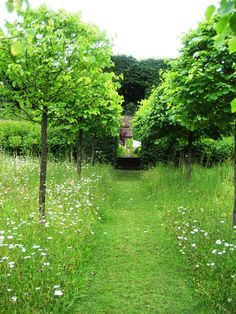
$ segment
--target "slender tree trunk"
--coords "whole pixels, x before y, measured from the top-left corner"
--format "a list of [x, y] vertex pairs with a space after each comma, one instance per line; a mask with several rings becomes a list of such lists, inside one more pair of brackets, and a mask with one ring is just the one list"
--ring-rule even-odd
[[70, 162], [73, 162], [74, 159], [73, 154], [73, 147], [71, 146], [69, 154], [69, 158]]
[[82, 169], [82, 157], [83, 153], [82, 155], [83, 147], [83, 132], [81, 129], [78, 134], [77, 145], [77, 171], [79, 176], [81, 175]]
[[233, 219], [233, 226], [235, 226], [236, 224], [236, 122], [235, 120], [234, 131], [234, 207], [232, 221]]
[[41, 124], [41, 155], [40, 176], [39, 197], [39, 204], [40, 220], [45, 220], [45, 209], [46, 189], [46, 182], [47, 162], [47, 135], [48, 115], [48, 110], [46, 106], [44, 106], [43, 109]]
[[92, 138], [92, 142], [91, 153], [91, 165], [94, 166], [95, 160], [95, 137], [93, 134]]
[[190, 180], [192, 175], [192, 144], [193, 140], [192, 136], [192, 132], [190, 130], [188, 140], [188, 149], [186, 163], [186, 169], [187, 179]]

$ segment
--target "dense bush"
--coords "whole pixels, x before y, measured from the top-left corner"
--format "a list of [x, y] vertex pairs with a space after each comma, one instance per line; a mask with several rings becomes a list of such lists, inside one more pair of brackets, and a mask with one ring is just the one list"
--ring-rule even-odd
[[[39, 156], [40, 152], [40, 125], [29, 122], [6, 120], [0, 120], [0, 149], [11, 154], [18, 155], [28, 155]], [[95, 152], [94, 157], [95, 161], [106, 163], [114, 163], [118, 145], [118, 138], [106, 136], [107, 137], [97, 137], [93, 138], [85, 135], [84, 140], [84, 158], [88, 161], [90, 160], [92, 153], [92, 143], [94, 140], [94, 148]], [[76, 141], [71, 138], [64, 132], [57, 128], [50, 127], [48, 131], [48, 148], [49, 152], [53, 157], [61, 159], [76, 159]]]
[[40, 143], [40, 129], [39, 125], [28, 122], [23, 122], [7, 120], [0, 120], [0, 146], [2, 150], [18, 155], [23, 154], [38, 155], [39, 151]]
[[114, 164], [117, 153], [118, 146], [119, 142], [117, 137], [107, 136], [103, 137], [95, 137], [94, 139], [91, 137], [86, 137], [84, 140], [84, 147], [85, 159], [90, 160], [92, 153], [92, 145], [94, 141], [94, 145], [95, 153], [94, 158], [96, 162], [105, 163], [109, 163]]
[[[147, 139], [142, 142], [142, 146], [141, 155], [143, 163], [145, 166], [158, 164], [156, 163], [160, 162], [170, 162], [176, 165], [182, 164], [184, 161], [187, 154], [187, 143], [183, 141], [173, 141], [163, 138], [155, 141]], [[211, 166], [211, 165], [223, 162], [227, 160], [231, 160], [233, 156], [233, 138], [229, 137], [221, 140], [206, 139], [202, 139], [194, 144], [192, 152], [193, 158], [193, 162], [206, 166]]]

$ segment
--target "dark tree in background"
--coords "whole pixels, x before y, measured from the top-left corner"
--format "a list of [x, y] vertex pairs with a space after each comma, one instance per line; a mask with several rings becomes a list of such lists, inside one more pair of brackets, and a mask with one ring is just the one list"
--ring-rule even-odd
[[118, 93], [124, 97], [123, 110], [124, 108], [124, 114], [128, 114], [133, 115], [137, 108], [139, 101], [149, 96], [152, 89], [152, 87], [159, 85], [160, 81], [159, 70], [165, 71], [168, 67], [164, 59], [153, 59], [137, 60], [131, 56], [121, 55], [117, 55], [112, 57], [112, 61], [114, 62], [114, 67], [112, 70], [118, 75], [123, 75], [123, 79], [121, 82], [121, 86]]

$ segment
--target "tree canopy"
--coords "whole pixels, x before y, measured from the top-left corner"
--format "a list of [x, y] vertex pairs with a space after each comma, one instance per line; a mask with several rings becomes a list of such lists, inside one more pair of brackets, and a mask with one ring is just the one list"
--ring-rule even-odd
[[121, 86], [119, 90], [120, 95], [124, 96], [124, 102], [123, 106], [125, 114], [133, 114], [137, 108], [137, 103], [149, 95], [153, 87], [158, 85], [160, 82], [160, 78], [159, 71], [164, 71], [167, 69], [167, 65], [164, 59], [152, 59], [138, 60], [133, 57], [124, 55], [118, 55], [116, 56], [112, 56], [112, 60], [114, 63], [114, 67], [113, 71], [118, 75], [122, 75], [123, 79], [121, 82]]

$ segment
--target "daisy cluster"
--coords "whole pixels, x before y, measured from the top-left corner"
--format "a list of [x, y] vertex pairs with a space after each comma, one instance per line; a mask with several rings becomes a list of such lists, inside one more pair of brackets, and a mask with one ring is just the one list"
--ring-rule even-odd
[[94, 174], [78, 179], [74, 165], [67, 163], [61, 165], [54, 164], [50, 166], [48, 179], [47, 190], [46, 220], [40, 223], [37, 207], [38, 185], [38, 164], [29, 159], [13, 158], [4, 158], [4, 166], [0, 166], [1, 175], [0, 190], [0, 208], [1, 212], [0, 223], [0, 280], [1, 290], [0, 311], [12, 311], [7, 304], [18, 305], [24, 302], [31, 305], [38, 301], [40, 304], [57, 302], [58, 299], [65, 298], [76, 285], [75, 277], [79, 275], [81, 262], [87, 238], [94, 236], [96, 223], [101, 219], [99, 201], [104, 198], [99, 195], [101, 176]]
[[209, 213], [202, 208], [197, 212], [194, 210], [189, 210], [183, 206], [178, 207], [176, 212], [175, 231], [180, 253], [187, 261], [187, 266], [193, 273], [198, 291], [202, 286], [202, 293], [210, 295], [209, 290], [208, 284], [212, 286], [210, 288], [215, 295], [217, 288], [222, 296], [227, 302], [235, 304], [236, 301], [235, 296], [236, 274], [236, 243], [235, 239], [236, 231], [236, 226], [232, 227], [228, 225], [225, 221], [221, 219], [215, 224], [206, 223], [209, 218]]

